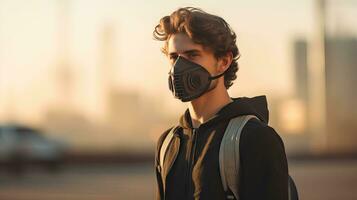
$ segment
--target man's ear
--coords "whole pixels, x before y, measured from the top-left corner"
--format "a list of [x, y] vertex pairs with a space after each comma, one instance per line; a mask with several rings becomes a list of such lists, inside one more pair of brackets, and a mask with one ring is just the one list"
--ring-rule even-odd
[[233, 55], [232, 52], [228, 52], [228, 53], [220, 58], [218, 69], [220, 73], [222, 73], [226, 71], [229, 67], [231, 64], [233, 59]]

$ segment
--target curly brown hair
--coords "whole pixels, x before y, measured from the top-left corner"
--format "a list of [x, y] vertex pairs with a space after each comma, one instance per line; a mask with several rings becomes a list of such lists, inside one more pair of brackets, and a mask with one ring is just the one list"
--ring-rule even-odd
[[153, 35], [156, 40], [165, 41], [165, 46], [161, 49], [163, 53], [167, 55], [167, 48], [168, 40], [172, 34], [183, 33], [185, 34], [196, 43], [213, 51], [214, 56], [218, 59], [230, 52], [233, 54], [233, 59], [224, 76], [224, 84], [227, 89], [232, 86], [233, 82], [237, 77], [236, 73], [239, 68], [237, 60], [239, 59], [240, 53], [236, 44], [236, 34], [225, 20], [218, 16], [207, 13], [198, 8], [190, 7], [184, 7], [175, 11], [169, 16], [165, 16], [161, 18], [159, 24], [154, 28]]

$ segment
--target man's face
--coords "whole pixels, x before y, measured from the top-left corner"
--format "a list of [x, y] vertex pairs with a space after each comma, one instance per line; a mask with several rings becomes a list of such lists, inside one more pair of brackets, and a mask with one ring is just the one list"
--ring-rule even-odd
[[168, 41], [167, 51], [167, 55], [170, 61], [171, 65], [173, 65], [178, 57], [179, 56], [181, 56], [191, 61], [204, 67], [212, 75], [216, 75], [217, 73], [217, 60], [214, 55], [213, 52], [207, 49], [204, 49], [202, 45], [194, 43], [187, 35], [182, 33], [178, 33], [171, 36]]

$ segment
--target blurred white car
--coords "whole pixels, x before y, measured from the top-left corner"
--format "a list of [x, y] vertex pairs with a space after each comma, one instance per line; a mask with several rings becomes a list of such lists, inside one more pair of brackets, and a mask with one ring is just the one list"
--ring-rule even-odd
[[0, 163], [10, 166], [12, 170], [18, 171], [22, 171], [27, 165], [32, 164], [42, 164], [50, 169], [57, 169], [63, 158], [65, 151], [65, 145], [61, 142], [46, 137], [39, 131], [25, 126], [17, 125], [0, 125]]

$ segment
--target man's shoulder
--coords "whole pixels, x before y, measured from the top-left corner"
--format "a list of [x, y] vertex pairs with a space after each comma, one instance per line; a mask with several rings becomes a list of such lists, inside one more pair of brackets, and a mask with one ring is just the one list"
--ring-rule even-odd
[[248, 120], [242, 131], [241, 138], [241, 140], [244, 146], [246, 145], [251, 146], [257, 146], [266, 147], [272, 145], [276, 145], [280, 146], [281, 145], [284, 149], [284, 145], [283, 142], [281, 138], [274, 128], [265, 123], [264, 123], [259, 120], [255, 118]]

